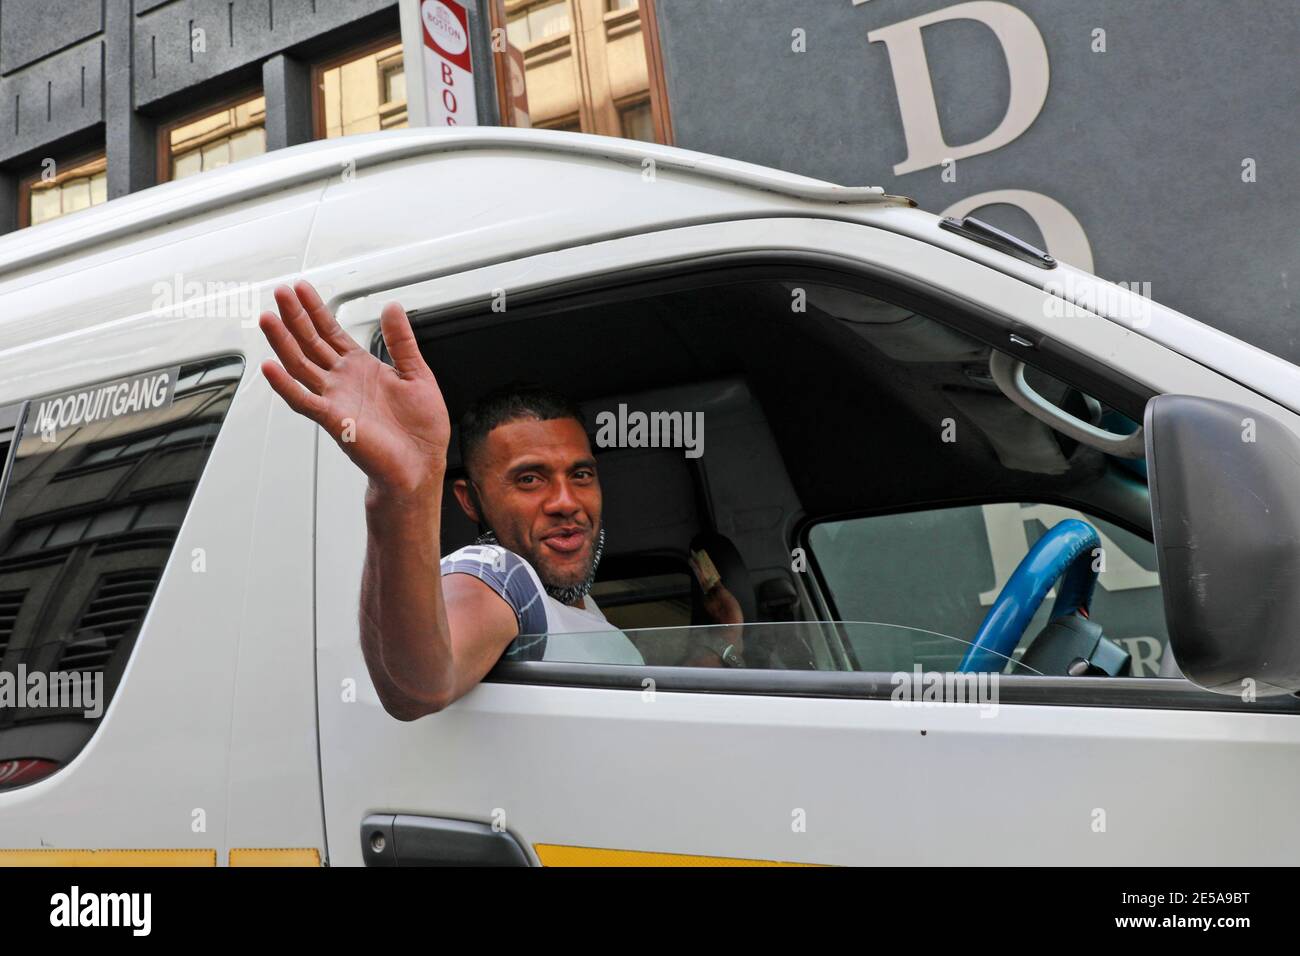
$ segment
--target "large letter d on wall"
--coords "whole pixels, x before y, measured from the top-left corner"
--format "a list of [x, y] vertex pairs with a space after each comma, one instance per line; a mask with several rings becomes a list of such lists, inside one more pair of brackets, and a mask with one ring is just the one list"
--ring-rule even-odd
[[[888, 52], [908, 150], [907, 160], [893, 167], [896, 176], [937, 165], [946, 159], [958, 159], [984, 153], [1006, 145], [1027, 130], [1039, 113], [1046, 98], [1049, 81], [1049, 64], [1044, 40], [1033, 22], [1022, 10], [994, 0], [974, 0], [884, 27], [868, 33], [869, 42], [883, 42]], [[921, 32], [923, 27], [953, 19], [973, 19], [991, 28], [1002, 48], [1009, 70], [1010, 92], [1007, 112], [996, 129], [976, 142], [952, 147], [944, 142]]]

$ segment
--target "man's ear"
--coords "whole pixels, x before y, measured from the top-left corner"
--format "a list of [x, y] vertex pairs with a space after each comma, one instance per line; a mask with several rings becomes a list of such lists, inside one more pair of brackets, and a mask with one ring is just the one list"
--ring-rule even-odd
[[481, 518], [476, 503], [476, 498], [467, 480], [462, 478], [453, 482], [453, 492], [464, 514], [475, 524], [481, 524]]

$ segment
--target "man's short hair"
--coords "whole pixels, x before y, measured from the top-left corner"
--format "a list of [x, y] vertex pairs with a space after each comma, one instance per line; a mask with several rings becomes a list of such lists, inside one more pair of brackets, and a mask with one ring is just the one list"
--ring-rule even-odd
[[559, 391], [535, 383], [513, 382], [490, 391], [479, 397], [461, 417], [459, 425], [459, 450], [462, 464], [468, 473], [471, 459], [493, 429], [516, 420], [531, 419], [542, 421], [573, 418], [586, 429], [586, 422], [581, 410], [573, 400]]

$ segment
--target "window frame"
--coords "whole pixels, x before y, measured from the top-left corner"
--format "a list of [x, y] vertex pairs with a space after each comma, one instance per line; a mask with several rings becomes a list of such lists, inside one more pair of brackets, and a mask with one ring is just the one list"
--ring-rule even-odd
[[[771, 281], [785, 271], [807, 282], [820, 282], [854, 290], [915, 311], [993, 347], [1004, 350], [1010, 333], [1035, 343], [1032, 365], [1138, 419], [1154, 390], [1055, 336], [1049, 337], [980, 303], [875, 265], [849, 260], [831, 250], [814, 252], [775, 248], [713, 254], [688, 261], [658, 262], [512, 292], [510, 322], [586, 305], [614, 305], [628, 298], [752, 279]], [[497, 663], [484, 679], [488, 682], [641, 691], [647, 677], [662, 691], [891, 701], [895, 687], [888, 673], [843, 671], [782, 671], [514, 661]], [[1050, 706], [1300, 714], [1300, 694], [1263, 697], [1250, 701], [1202, 690], [1184, 678], [1114, 678], [999, 675], [999, 703]], [[484, 300], [413, 309], [409, 314], [418, 340], [434, 326], [443, 333], [501, 320]], [[368, 346], [374, 354], [390, 362], [377, 327]], [[1132, 530], [1132, 522], [1119, 520], [1114, 523]], [[806, 580], [796, 582], [811, 596]], [[433, 275], [412, 282], [438, 281]]]
[[1154, 544], [1152, 531], [1134, 523], [1129, 519], [1088, 502], [1065, 495], [1044, 494], [1031, 499], [1011, 498], [1001, 495], [974, 495], [925, 500], [896, 507], [856, 509], [852, 511], [805, 516], [795, 525], [794, 542], [811, 558], [810, 567], [815, 569], [814, 577], [827, 611], [838, 613], [832, 593], [819, 566], [810, 542], [810, 535], [813, 528], [819, 525], [834, 522], [859, 520], [995, 504], [1045, 504], [1069, 508], [1111, 523]]
[[541, 129], [546, 129], [570, 132], [581, 132], [581, 116], [577, 113], [572, 113], [536, 125], [530, 128]]
[[[32, 188], [42, 178], [39, 169], [21, 178], [18, 184], [17, 228], [22, 229], [32, 226], [30, 204]], [[56, 160], [57, 166], [66, 166], [71, 173], [83, 166], [102, 162], [105, 176], [107, 172], [107, 153], [103, 148], [78, 154], [61, 161]], [[69, 213], [65, 213], [55, 218], [62, 218]], [[55, 179], [60, 178], [57, 173]], [[88, 208], [94, 208], [93, 204]]]
[[[844, 621], [810, 539], [812, 529], [822, 524], [920, 513], [993, 504], [1047, 504], [1069, 508], [1111, 523], [1155, 545], [1152, 532], [1119, 515], [1063, 495], [1044, 494], [1031, 500], [994, 495], [977, 495], [927, 500], [902, 506], [877, 509], [865, 509], [814, 516], [804, 516], [794, 527], [794, 540], [809, 560], [810, 579], [804, 584], [815, 594], [816, 602], [830, 620]], [[852, 648], [844, 641], [848, 654], [853, 655]]]
[[17, 455], [18, 444], [31, 409], [31, 399], [21, 399], [0, 406], [0, 417], [13, 410], [14, 422], [11, 426], [0, 424], [0, 431], [8, 429], [10, 433], [3, 460], [0, 460], [0, 513], [2, 513], [7, 490]]
[[569, 23], [570, 30], [563, 32], [558, 32], [549, 37], [531, 38], [527, 47], [520, 48], [525, 54], [530, 50], [548, 50], [553, 47], [566, 46], [573, 36], [576, 20], [574, 14], [574, 3], [582, 0], [494, 0], [493, 6], [500, 2], [503, 13], [500, 25], [506, 32], [508, 42], [509, 13], [521, 13], [525, 21], [533, 10], [549, 6], [564, 5]]
[[[324, 74], [330, 70], [394, 45], [401, 47], [402, 38], [399, 32], [387, 32], [355, 45], [349, 47], [331, 56], [313, 62], [311, 66], [312, 101], [312, 132], [313, 140], [326, 140], [324, 97]], [[406, 106], [409, 124], [409, 92]]]
[[[643, 40], [648, 80], [647, 92], [610, 102], [616, 115], [626, 103], [649, 99], [655, 142], [665, 145], [676, 145], [668, 96], [663, 54], [655, 8], [655, 0], [639, 0], [634, 7], [612, 10], [601, 0], [599, 7], [601, 29], [613, 38], [628, 30], [632, 21], [637, 21]], [[535, 41], [525, 48], [519, 48], [525, 62], [525, 74], [529, 56], [543, 56], [564, 47], [574, 59], [580, 55], [575, 35], [582, 27], [582, 14], [574, 8], [584, 0], [564, 0], [568, 6], [571, 29], [568, 33]], [[513, 126], [514, 109], [509, 90], [509, 53], [507, 49], [493, 50], [492, 60], [499, 117], [502, 126]], [[490, 30], [494, 35], [498, 29], [509, 45], [507, 0], [489, 0], [488, 9]], [[572, 117], [577, 117], [579, 131], [590, 132], [582, 129], [582, 119], [593, 110], [580, 90], [578, 110], [569, 116], [531, 124], [535, 128], [554, 128], [567, 125]], [[533, 3], [524, 0], [512, 6], [531, 7]]]
[[[648, 94], [640, 94], [615, 100], [614, 105], [620, 121], [621, 133], [626, 134], [627, 114], [643, 106], [648, 106], [650, 110], [652, 132], [657, 133], [654, 117], [654, 109], [652, 99]], [[623, 134], [623, 138], [630, 138]]]
[[[656, 0], [639, 0], [637, 7], [640, 17], [643, 36], [645, 42], [652, 114], [657, 142], [666, 145], [675, 145], [675, 137], [672, 120], [670, 99], [668, 93], [664, 60], [655, 7]], [[626, 11], [614, 11], [611, 15], [615, 16]]]
[[204, 106], [173, 117], [158, 126], [156, 133], [156, 180], [158, 184], [173, 181], [171, 170], [172, 155], [170, 140], [171, 131], [179, 127], [225, 109], [229, 109], [261, 96], [265, 98], [265, 90], [259, 85], [241, 86], [240, 91], [209, 102]]

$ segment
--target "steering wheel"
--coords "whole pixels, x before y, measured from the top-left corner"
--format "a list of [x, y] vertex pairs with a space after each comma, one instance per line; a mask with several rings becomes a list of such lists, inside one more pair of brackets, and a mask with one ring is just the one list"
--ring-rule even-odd
[[1087, 613], [1095, 586], [1097, 574], [1093, 567], [1092, 553], [1100, 544], [1099, 532], [1089, 524], [1077, 519], [1067, 519], [1058, 523], [1039, 539], [1018, 565], [994, 601], [958, 668], [958, 672], [1001, 672], [1050, 589], [1058, 580], [1062, 583], [1049, 618], [1054, 619], [1082, 610]]

